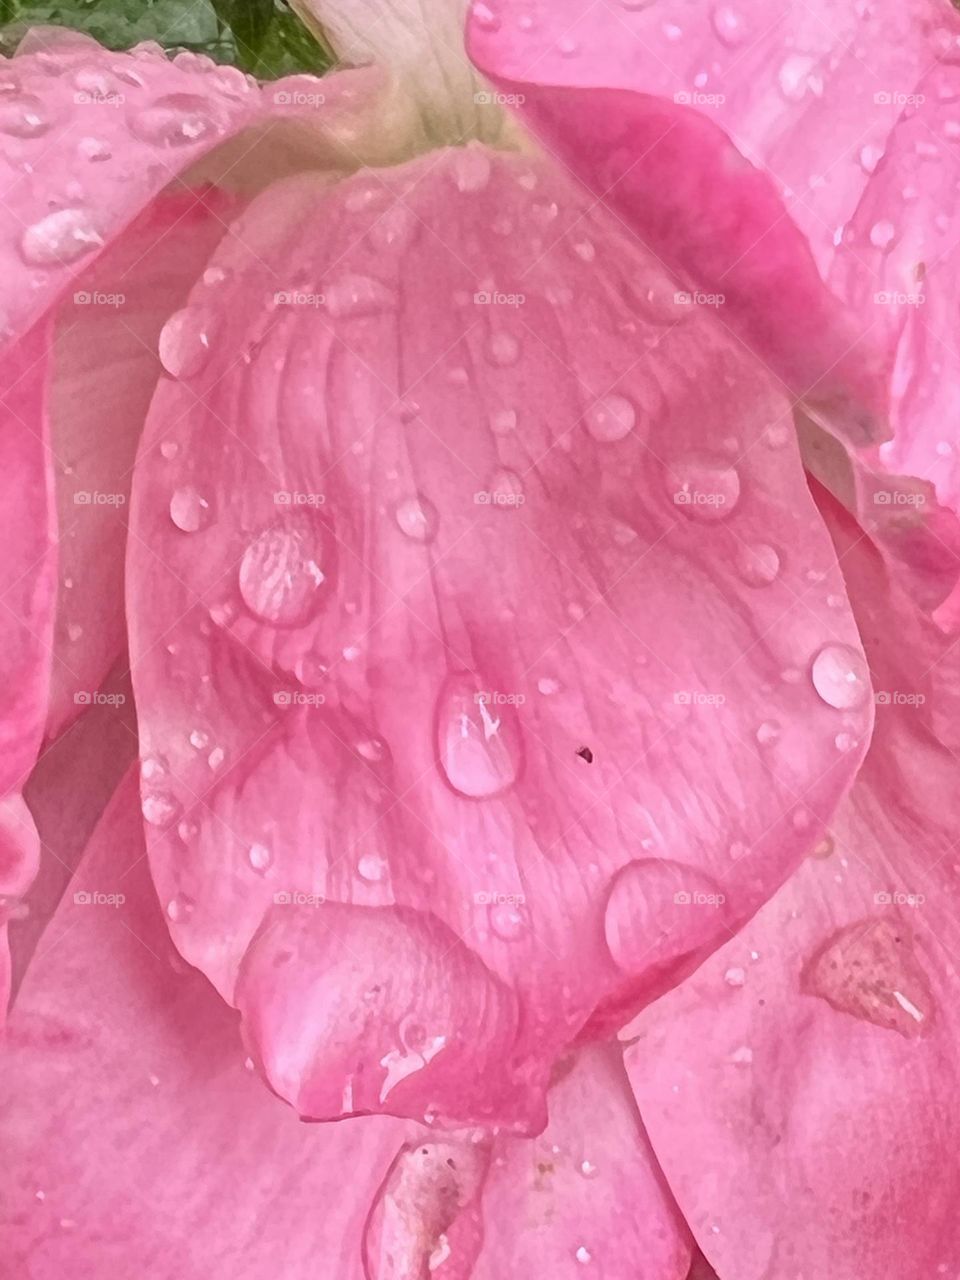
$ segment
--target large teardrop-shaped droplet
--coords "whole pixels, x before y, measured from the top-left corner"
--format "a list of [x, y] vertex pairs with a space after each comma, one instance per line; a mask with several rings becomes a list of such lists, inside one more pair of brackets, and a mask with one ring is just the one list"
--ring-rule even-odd
[[437, 749], [441, 768], [451, 787], [463, 796], [479, 799], [492, 797], [506, 791], [516, 780], [521, 766], [521, 740], [513, 705], [499, 699], [499, 695], [483, 689], [474, 676], [467, 672], [458, 672], [447, 677], [438, 699], [436, 718]]
[[320, 608], [326, 593], [327, 579], [323, 566], [325, 555], [325, 540], [320, 524], [309, 518], [281, 521], [264, 530], [249, 544], [241, 560], [239, 572], [239, 589], [244, 602], [252, 614], [276, 627], [295, 627], [307, 624]]

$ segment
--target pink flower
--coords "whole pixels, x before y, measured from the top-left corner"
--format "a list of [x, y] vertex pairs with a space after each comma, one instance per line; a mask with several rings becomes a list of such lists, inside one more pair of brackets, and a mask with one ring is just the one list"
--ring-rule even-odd
[[30, 1276], [324, 1277], [346, 1280], [497, 1280], [512, 1275], [751, 1279], [918, 1280], [956, 1265], [953, 807], [957, 537], [951, 406], [952, 62], [960, 20], [947, 2], [832, 6], [491, 0], [473, 5], [466, 63], [458, 6], [433, 0], [428, 17], [359, 2], [311, 5], [349, 71], [258, 86], [237, 72], [149, 45], [120, 55], [58, 30], [34, 32], [2, 72], [0, 122], [7, 157], [3, 520], [2, 886], [18, 988], [4, 1048], [5, 1254]]

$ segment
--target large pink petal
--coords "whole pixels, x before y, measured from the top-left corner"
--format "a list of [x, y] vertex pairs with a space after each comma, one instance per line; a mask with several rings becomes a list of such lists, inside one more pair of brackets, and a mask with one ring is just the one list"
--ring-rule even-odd
[[788, 871], [848, 785], [870, 728], [869, 685], [831, 546], [803, 482], [785, 404], [707, 311], [675, 301], [675, 283], [575, 189], [538, 164], [472, 147], [328, 186], [304, 179], [267, 193], [246, 213], [212, 264], [226, 278], [214, 313], [200, 287], [171, 341], [172, 365], [153, 407], [135, 480], [128, 585], [134, 679], [144, 754], [143, 797], [154, 874], [178, 946], [244, 1014], [252, 1048], [275, 1089], [312, 1116], [383, 1110], [462, 1121], [538, 1122], [551, 1059], [584, 1030], [606, 1030], [684, 973], [760, 905]]
[[941, 0], [864, 5], [754, 0], [729, 5], [676, 0], [654, 5], [605, 0], [587, 10], [575, 0], [530, 5], [524, 0], [477, 0], [470, 29], [470, 51], [480, 67], [516, 96], [536, 129], [603, 201], [623, 215], [662, 256], [687, 272], [700, 288], [726, 297], [725, 314], [792, 387], [857, 444], [878, 433], [885, 402], [877, 349], [821, 281], [833, 257], [835, 232], [853, 212], [890, 130], [933, 57], [954, 48], [960, 21]]
[[960, 1235], [955, 1212], [960, 1180], [954, 1155], [960, 1133], [955, 1099], [960, 1073], [956, 995], [959, 942], [957, 836], [957, 656], [888, 581], [881, 563], [855, 526], [844, 524], [838, 538], [878, 688], [878, 730], [858, 782], [813, 855], [737, 939], [708, 960], [696, 976], [640, 1018], [627, 1066], [653, 1145], [694, 1233], [723, 1280], [758, 1280], [773, 1275], [828, 1275], [834, 1280], [914, 1279], [955, 1272], [960, 1264]]
[[2, 1052], [0, 1124], [4, 1157], [0, 1183], [3, 1257], [8, 1274], [39, 1280], [97, 1280], [109, 1274], [150, 1276], [154, 1280], [200, 1280], [207, 1277], [300, 1280], [322, 1273], [341, 1280], [363, 1280], [360, 1242], [372, 1200], [404, 1138], [404, 1127], [381, 1118], [322, 1129], [302, 1125], [245, 1070], [236, 1021], [201, 976], [185, 967], [169, 942], [144, 859], [134, 778], [122, 786], [78, 869], [69, 894], [48, 927], [10, 1019]]
[[59, 516], [60, 582], [48, 735], [54, 737], [62, 726], [98, 696], [102, 679], [126, 646], [122, 580], [131, 475], [138, 439], [161, 367], [157, 343], [162, 325], [181, 305], [225, 229], [234, 204], [224, 192], [203, 189], [162, 194], [83, 277], [56, 310], [56, 337], [50, 355], [50, 411]]
[[576, 1061], [563, 1063], [549, 1096], [550, 1122], [542, 1134], [534, 1140], [500, 1140], [481, 1198], [485, 1242], [470, 1280], [504, 1280], [542, 1274], [554, 1280], [579, 1280], [592, 1269], [606, 1280], [685, 1280], [690, 1264], [690, 1236], [659, 1171], [629, 1094], [620, 1053], [611, 1046], [597, 1045], [581, 1052]]

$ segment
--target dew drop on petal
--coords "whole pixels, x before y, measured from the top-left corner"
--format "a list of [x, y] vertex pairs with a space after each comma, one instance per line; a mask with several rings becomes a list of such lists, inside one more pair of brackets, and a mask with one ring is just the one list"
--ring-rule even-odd
[[837, 709], [846, 710], [858, 708], [866, 702], [870, 694], [870, 682], [869, 673], [862, 655], [849, 645], [830, 643], [824, 646], [814, 658], [811, 670], [811, 676], [815, 690], [826, 704]]
[[692, 519], [707, 522], [719, 521], [730, 515], [739, 500], [741, 488], [739, 473], [735, 467], [714, 461], [690, 456], [679, 460], [667, 469], [667, 485], [668, 493], [678, 512]]
[[322, 566], [324, 558], [324, 541], [318, 525], [304, 519], [301, 523], [282, 522], [265, 529], [249, 544], [241, 560], [238, 579], [241, 597], [252, 614], [266, 622], [283, 627], [302, 626], [314, 616], [322, 604], [326, 579]]
[[764, 543], [757, 543], [739, 547], [737, 555], [737, 567], [742, 578], [748, 585], [757, 587], [769, 585], [775, 581], [780, 571], [780, 556], [774, 548]]
[[247, 855], [251, 868], [261, 874], [268, 870], [272, 863], [272, 853], [269, 847], [261, 843], [254, 843], [249, 847]]
[[170, 500], [169, 510], [171, 519], [175, 526], [183, 532], [196, 532], [208, 525], [212, 515], [209, 503], [193, 486], [183, 486], [175, 490]]
[[870, 243], [877, 249], [886, 250], [892, 245], [896, 236], [896, 230], [893, 224], [888, 220], [880, 220], [873, 225], [869, 234]]
[[38, 137], [46, 133], [50, 127], [50, 120], [42, 100], [36, 96], [28, 94], [0, 100], [0, 132], [16, 137], [26, 139]]
[[130, 131], [142, 141], [161, 148], [191, 146], [216, 137], [223, 129], [210, 101], [200, 95], [178, 93], [163, 96], [146, 106], [138, 106], [129, 117]]
[[89, 211], [81, 208], [68, 208], [51, 213], [26, 228], [20, 240], [21, 255], [27, 264], [39, 266], [54, 266], [72, 263], [103, 245], [104, 241]]
[[181, 807], [178, 801], [170, 793], [159, 791], [148, 791], [142, 797], [141, 808], [144, 819], [152, 825], [165, 826], [178, 818], [181, 811]]
[[520, 341], [512, 334], [505, 331], [497, 331], [490, 336], [487, 345], [487, 356], [493, 364], [503, 367], [515, 364], [519, 358], [520, 352]]
[[448, 676], [438, 697], [436, 715], [437, 749], [441, 770], [452, 788], [463, 796], [478, 799], [493, 797], [509, 789], [517, 778], [520, 767], [520, 740], [512, 706], [489, 703], [487, 694], [469, 672], [458, 672]]
[[899, 1033], [908, 1038], [920, 1037], [929, 1029], [935, 1012], [935, 1002], [929, 979], [918, 958], [909, 931], [894, 920], [878, 917], [863, 920], [839, 930], [807, 962], [801, 976], [801, 990], [825, 999], [834, 1009]]
[[158, 347], [160, 361], [167, 373], [178, 379], [193, 376], [202, 370], [210, 356], [210, 337], [211, 317], [206, 311], [198, 307], [187, 307], [169, 316], [160, 333]]
[[420, 494], [403, 499], [398, 503], [395, 512], [396, 522], [402, 533], [412, 540], [423, 542], [431, 542], [436, 535], [439, 523], [439, 518], [435, 505]]
[[524, 936], [528, 927], [528, 917], [524, 905], [508, 902], [499, 902], [491, 905], [489, 909], [490, 928], [494, 935], [505, 941], [515, 941]]
[[731, 49], [741, 44], [745, 38], [745, 33], [743, 19], [737, 10], [731, 5], [723, 4], [714, 7], [712, 14], [712, 24], [719, 41]]
[[327, 311], [339, 318], [363, 317], [379, 314], [389, 309], [395, 303], [395, 296], [391, 289], [372, 277], [355, 274], [347, 274], [324, 285], [323, 294]]
[[633, 430], [636, 420], [636, 412], [632, 403], [622, 395], [610, 394], [597, 401], [587, 409], [585, 416], [585, 424], [590, 435], [596, 440], [603, 443], [615, 442], [624, 438]]
[[482, 146], [470, 145], [463, 148], [457, 148], [450, 152], [451, 162], [451, 172], [457, 189], [465, 194], [481, 191], [488, 185], [492, 170], [490, 155]]

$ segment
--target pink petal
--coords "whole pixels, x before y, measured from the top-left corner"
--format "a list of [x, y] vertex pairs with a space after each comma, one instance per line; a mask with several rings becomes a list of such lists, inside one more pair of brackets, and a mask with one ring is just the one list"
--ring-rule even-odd
[[627, 219], [652, 247], [707, 293], [725, 296], [724, 315], [793, 388], [858, 443], [877, 434], [884, 407], [881, 371], [873, 345], [820, 282], [832, 259], [834, 229], [853, 213], [876, 154], [942, 39], [959, 25], [946, 4], [900, 5], [891, 0], [871, 6], [769, 4], [766, 0], [693, 6], [681, 0], [651, 5], [605, 0], [587, 13], [573, 0], [531, 6], [518, 0], [486, 0], [473, 6], [469, 48], [478, 66], [518, 99], [534, 127], [604, 202]]
[[361, 1239], [371, 1201], [406, 1133], [402, 1126], [380, 1119], [319, 1130], [299, 1124], [245, 1069], [235, 1021], [201, 976], [186, 968], [170, 944], [147, 872], [133, 780], [127, 779], [99, 828], [66, 898], [48, 928], [10, 1019], [0, 1072], [5, 1266], [34, 1280], [95, 1280], [114, 1274], [185, 1280], [228, 1274], [246, 1280], [306, 1280], [317, 1275], [318, 1258], [336, 1280], [362, 1280]]
[[960, 1262], [960, 1235], [955, 1210], [960, 1184], [954, 1154], [959, 1137], [954, 1099], [960, 1071], [956, 998], [958, 944], [956, 835], [957, 657], [888, 579], [880, 560], [853, 524], [840, 518], [838, 540], [878, 687], [877, 731], [861, 775], [831, 826], [831, 834], [740, 936], [708, 960], [696, 976], [639, 1019], [627, 1067], [655, 1150], [693, 1232], [720, 1275], [752, 1280], [776, 1274], [828, 1275], [834, 1280], [913, 1280], [955, 1272]]
[[177, 945], [244, 1014], [248, 1034], [273, 1086], [298, 1108], [323, 1118], [376, 1109], [463, 1122], [539, 1123], [549, 1064], [585, 1027], [605, 1031], [689, 970], [770, 895], [849, 784], [862, 747], [837, 750], [839, 732], [861, 744], [870, 730], [869, 687], [832, 549], [809, 497], [787, 425], [790, 412], [706, 310], [674, 305], [674, 282], [577, 191], [537, 164], [471, 147], [329, 186], [304, 177], [266, 194], [244, 216], [212, 263], [228, 277], [208, 330], [199, 289], [169, 342], [173, 377], [158, 390], [137, 468], [127, 591], [152, 869]]
[[122, 582], [133, 459], [151, 397], [162, 368], [157, 352], [160, 328], [180, 306], [224, 231], [235, 202], [222, 192], [203, 189], [161, 195], [118, 239], [61, 303], [56, 313], [56, 338], [50, 356], [50, 410], [59, 508], [60, 582], [50, 714], [49, 737], [98, 697], [102, 679], [126, 646]]
[[481, 1199], [485, 1242], [470, 1280], [499, 1280], [504, 1276], [543, 1275], [555, 1280], [577, 1280], [596, 1273], [608, 1280], [636, 1280], [639, 1274], [660, 1280], [685, 1280], [690, 1263], [690, 1237], [657, 1166], [630, 1097], [619, 1052], [604, 1044], [582, 1051], [575, 1061], [562, 1063], [550, 1094], [550, 1123], [540, 1136], [531, 1140], [500, 1140]]

